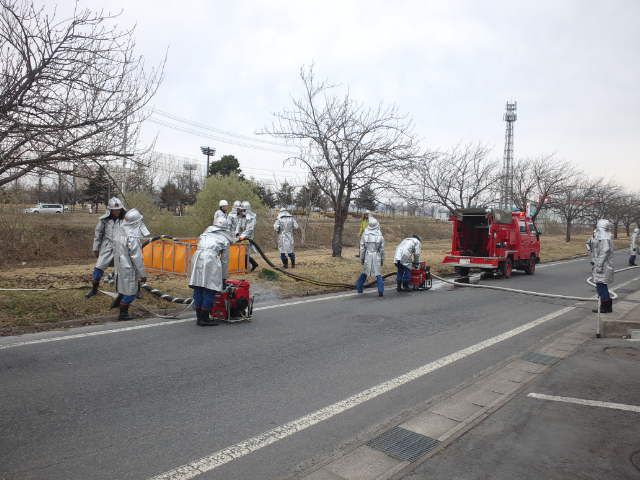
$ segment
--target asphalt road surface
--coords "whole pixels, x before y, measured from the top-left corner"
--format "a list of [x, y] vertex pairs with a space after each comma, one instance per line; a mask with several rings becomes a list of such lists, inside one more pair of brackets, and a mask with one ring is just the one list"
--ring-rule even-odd
[[[147, 479], [171, 471], [174, 479], [265, 479], [286, 477], [313, 461], [336, 452], [418, 404], [468, 381], [479, 372], [526, 350], [590, 312], [591, 306], [575, 309], [487, 346], [409, 379], [399, 376], [557, 311], [576, 302], [523, 296], [485, 290], [440, 288], [427, 292], [399, 294], [389, 287], [385, 297], [344, 295], [321, 300], [311, 299], [254, 311], [254, 322], [204, 328], [195, 326], [195, 321], [169, 322], [157, 319], [0, 339], [0, 479]], [[587, 259], [543, 266], [532, 276], [516, 272], [511, 280], [487, 280], [482, 283], [586, 297], [594, 294], [584, 281], [590, 270]], [[640, 288], [640, 271], [634, 270], [616, 276], [616, 284], [628, 283], [625, 288]], [[209, 460], [198, 467], [207, 471], [196, 476], [193, 462], [204, 457]], [[626, 265], [626, 252], [616, 255], [616, 268]], [[275, 429], [277, 438], [266, 439], [259, 434]], [[308, 415], [322, 409], [322, 418]]]

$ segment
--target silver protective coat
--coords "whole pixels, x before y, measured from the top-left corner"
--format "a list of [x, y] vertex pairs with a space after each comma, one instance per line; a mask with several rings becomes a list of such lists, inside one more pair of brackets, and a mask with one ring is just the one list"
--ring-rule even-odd
[[594, 263], [592, 273], [594, 283], [600, 283], [609, 284], [613, 282], [614, 276], [614, 267], [613, 263], [614, 251], [611, 233], [611, 223], [607, 220], [602, 219], [597, 222], [595, 237], [592, 244], [592, 259]]
[[225, 225], [229, 225], [229, 215], [219, 208], [215, 212], [213, 218], [212, 224], [216, 224], [221, 222], [222, 221]]
[[114, 259], [114, 234], [121, 221], [119, 217], [115, 219], [110, 218], [110, 210], [102, 216], [101, 216], [95, 227], [93, 245], [92, 250], [99, 252], [95, 267], [103, 271], [111, 265]]
[[116, 276], [116, 288], [118, 293], [124, 295], [135, 295], [138, 291], [138, 283], [141, 278], [146, 277], [141, 242], [142, 237], [149, 235], [149, 232], [143, 222], [142, 215], [135, 209], [128, 211], [123, 220], [120, 222], [115, 230], [114, 241], [114, 264]]
[[193, 287], [201, 287], [216, 291], [222, 291], [224, 270], [223, 261], [224, 253], [228, 250], [230, 243], [228, 232], [225, 232], [223, 228], [216, 226], [210, 226], [200, 235], [197, 246], [197, 249], [191, 260], [191, 266], [188, 286]]
[[411, 237], [402, 240], [396, 249], [394, 257], [394, 263], [400, 262], [405, 268], [411, 268], [413, 264], [420, 262], [421, 248], [421, 243], [417, 238]]
[[278, 248], [280, 253], [289, 254], [294, 252], [294, 231], [299, 228], [298, 224], [294, 217], [286, 210], [282, 210], [279, 214], [274, 224], [274, 229], [278, 236]]
[[635, 228], [631, 236], [630, 247], [630, 254], [633, 255], [639, 255], [640, 253], [640, 230], [639, 228]]
[[381, 267], [384, 261], [384, 239], [378, 221], [370, 215], [368, 225], [365, 229], [360, 240], [360, 259], [363, 266], [362, 273], [368, 276], [376, 276], [381, 275]]

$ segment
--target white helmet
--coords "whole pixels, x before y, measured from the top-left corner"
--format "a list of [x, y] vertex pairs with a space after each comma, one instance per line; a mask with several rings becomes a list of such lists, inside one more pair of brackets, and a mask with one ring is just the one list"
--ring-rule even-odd
[[288, 210], [284, 207], [282, 207], [278, 210], [281, 212], [284, 212]]
[[251, 205], [249, 201], [242, 201], [241, 203], [241, 207], [243, 210], [250, 211], [251, 209]]
[[233, 207], [236, 208], [237, 208], [241, 206], [241, 201], [237, 200], [233, 202]]
[[124, 209], [124, 207], [123, 203], [120, 199], [116, 197], [112, 197], [108, 202], [107, 209], [110, 210], [120, 209]]
[[219, 207], [227, 206], [230, 204], [225, 200], [224, 199], [219, 201]]
[[126, 230], [127, 235], [135, 237], [141, 237], [149, 235], [149, 231], [146, 226], [143, 222], [143, 216], [137, 209], [133, 208], [126, 213], [122, 222], [122, 227]]

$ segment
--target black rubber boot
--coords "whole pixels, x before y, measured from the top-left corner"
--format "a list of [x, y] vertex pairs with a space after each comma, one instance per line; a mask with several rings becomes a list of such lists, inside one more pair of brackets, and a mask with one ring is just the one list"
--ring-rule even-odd
[[206, 323], [203, 322], [203, 317], [202, 313], [203, 313], [201, 309], [196, 309], [196, 314], [197, 322], [196, 322], [198, 326], [202, 326]]
[[296, 260], [295, 255], [291, 255], [289, 256], [291, 263], [291, 268], [294, 269], [295, 269]]
[[201, 310], [202, 320], [202, 325], [205, 326], [215, 326], [221, 324], [214, 318], [210, 317], [209, 311], [205, 309]]
[[609, 300], [608, 300], [605, 306], [606, 308], [606, 312], [604, 313], [613, 313], [612, 304], [613, 304], [613, 300], [611, 299]]
[[251, 257], [249, 257], [249, 261], [251, 265], [251, 270], [249, 271], [253, 272], [258, 266], [258, 263]]
[[[609, 300], [602, 300], [600, 304], [600, 313], [612, 313], [612, 301], [611, 299]], [[593, 314], [594, 313], [598, 313], [598, 309], [592, 309]]]
[[99, 282], [97, 281], [93, 281], [92, 284], [92, 288], [85, 296], [86, 299], [88, 299], [98, 294]]
[[407, 281], [403, 281], [402, 283], [402, 287], [403, 291], [411, 291], [411, 288], [409, 286], [409, 282]]
[[127, 304], [125, 305], [120, 305], [120, 312], [118, 317], [118, 321], [125, 321], [132, 320], [135, 318], [129, 315], [129, 305]]
[[401, 292], [403, 291], [402, 288], [402, 283], [401, 281], [397, 281], [397, 292]]
[[119, 307], [121, 303], [122, 297], [121, 293], [120, 295], [119, 293], [114, 299], [112, 302], [110, 307], [111, 309]]
[[289, 265], [287, 260], [285, 258], [285, 261], [283, 261], [283, 268], [288, 269]]

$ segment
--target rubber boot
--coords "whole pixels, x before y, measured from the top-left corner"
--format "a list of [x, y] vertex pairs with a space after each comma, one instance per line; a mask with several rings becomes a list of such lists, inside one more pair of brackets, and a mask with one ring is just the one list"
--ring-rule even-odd
[[407, 280], [403, 280], [402, 285], [402, 290], [405, 291], [411, 291], [410, 287], [409, 286], [409, 281]]
[[92, 284], [92, 288], [85, 296], [86, 299], [88, 299], [96, 295], [97, 295], [99, 286], [99, 281], [93, 281]]
[[118, 317], [118, 321], [125, 321], [132, 320], [135, 318], [129, 315], [129, 304], [121, 304], [119, 308], [120, 308], [120, 312]]
[[122, 294], [118, 294], [114, 299], [112, 302], [110, 307], [111, 309], [119, 307], [121, 304], [122, 296], [123, 298]]
[[402, 283], [401, 281], [397, 281], [397, 292], [401, 292], [403, 291], [402, 288]]
[[196, 314], [197, 322], [196, 322], [198, 326], [204, 326], [205, 324], [205, 322], [203, 320], [203, 316], [202, 314], [203, 312], [200, 308], [196, 309]]
[[202, 320], [202, 325], [205, 326], [216, 326], [220, 324], [215, 318], [210, 317], [210, 313], [207, 309], [203, 309], [201, 310]]
[[281, 253], [280, 257], [281, 259], [282, 265], [283, 263], [283, 268], [287, 269], [288, 267], [288, 259], [286, 255], [287, 254]]
[[249, 257], [249, 261], [251, 265], [251, 269], [249, 270], [252, 272], [258, 267], [258, 263], [251, 257]]
[[613, 304], [613, 300], [611, 299], [607, 301], [606, 306], [605, 304], [606, 309], [605, 313], [613, 313], [612, 304]]
[[289, 257], [291, 261], [291, 268], [293, 269], [295, 268], [296, 258], [294, 253], [293, 253], [289, 255]]
[[366, 279], [366, 276], [363, 272], [358, 278], [356, 284], [356, 289], [358, 293], [363, 293], [363, 289], [364, 283]]
[[376, 276], [376, 283], [379, 297], [382, 297], [384, 294], [384, 280], [381, 275], [377, 275], [379, 276]]

